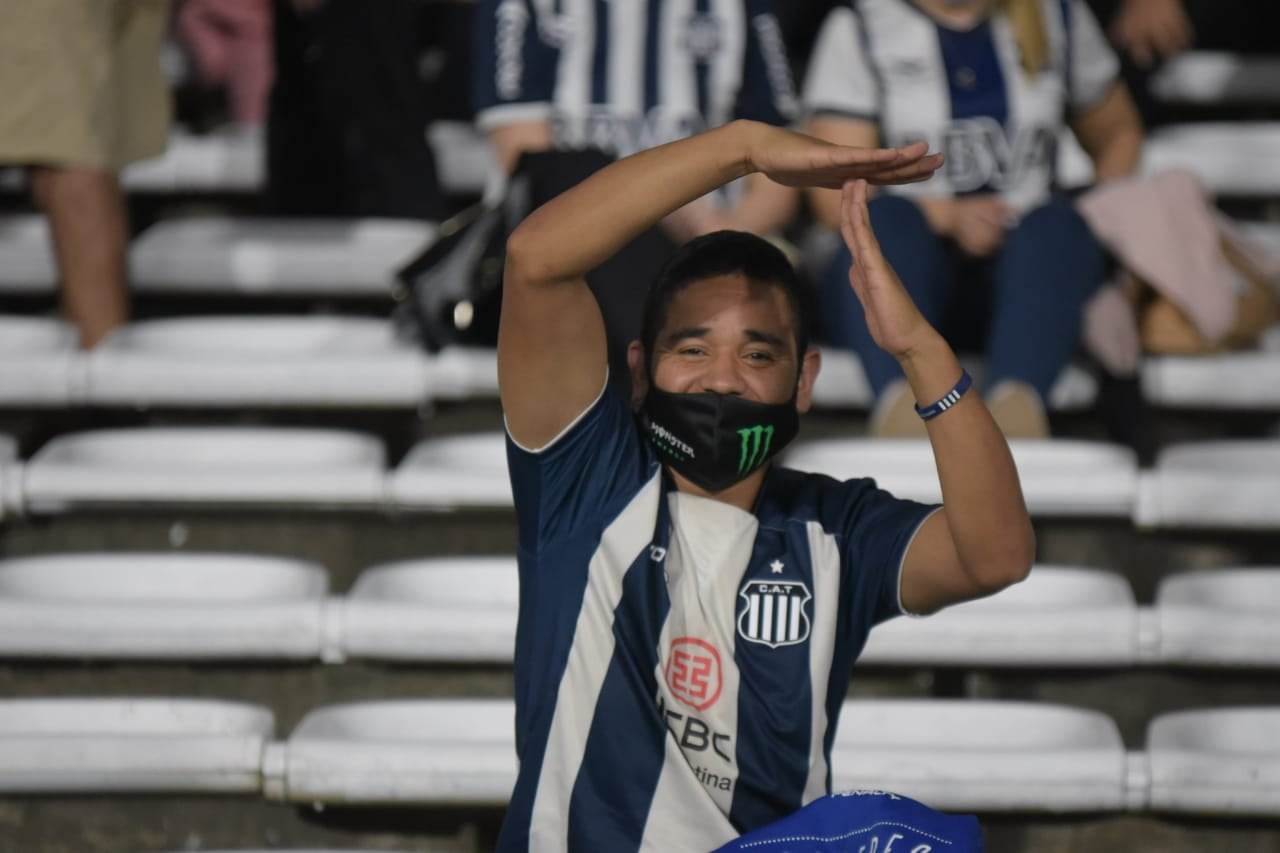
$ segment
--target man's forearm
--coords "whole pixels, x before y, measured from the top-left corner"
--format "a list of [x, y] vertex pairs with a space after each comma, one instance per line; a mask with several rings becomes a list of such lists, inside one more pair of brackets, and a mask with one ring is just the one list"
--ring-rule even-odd
[[536, 210], [515, 231], [508, 242], [508, 259], [518, 261], [522, 276], [529, 281], [554, 281], [581, 277], [674, 210], [750, 171], [750, 144], [757, 125], [750, 122], [734, 122], [711, 131], [637, 153], [614, 163]]
[[[1021, 579], [1035, 557], [1035, 539], [1008, 444], [975, 389], [968, 391], [956, 405], [926, 423], [940, 479], [945, 513], [955, 546], [967, 573], [979, 584], [992, 590]], [[919, 405], [931, 405], [950, 391], [961, 375], [961, 368], [952, 350], [939, 335], [899, 359]]]

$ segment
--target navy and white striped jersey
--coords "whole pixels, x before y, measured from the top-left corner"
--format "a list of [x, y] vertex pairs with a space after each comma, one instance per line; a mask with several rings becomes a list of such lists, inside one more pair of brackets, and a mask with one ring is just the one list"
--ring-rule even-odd
[[998, 13], [969, 30], [954, 29], [930, 17], [911, 0], [854, 0], [830, 13], [819, 36], [806, 79], [804, 99], [808, 114], [845, 116], [877, 122], [884, 143], [895, 146], [924, 138], [945, 155], [945, 164], [930, 181], [885, 189], [918, 197], [998, 192], [1016, 209], [1025, 210], [1044, 202], [1053, 189], [1057, 140], [1068, 114], [1085, 111], [1099, 103], [1118, 76], [1118, 62], [1093, 16], [1082, 0], [1040, 0], [1050, 49], [1047, 67], [1032, 78], [1022, 68], [1010, 21]]
[[520, 770], [497, 849], [504, 851], [649, 851], [702, 853], [785, 816], [830, 791], [830, 745], [853, 665], [872, 625], [901, 612], [898, 575], [911, 538], [933, 508], [893, 498], [868, 480], [840, 481], [776, 467], [770, 469], [753, 513], [674, 490], [623, 399], [609, 390], [549, 447], [531, 453], [508, 441], [508, 461], [519, 525], [520, 612], [515, 653], [516, 728]]
[[692, 135], [740, 117], [781, 125], [794, 118], [796, 98], [780, 29], [768, 0], [478, 0], [476, 23], [474, 103], [480, 129], [534, 120], [550, 120], [557, 145], [569, 148], [592, 146], [622, 156]]

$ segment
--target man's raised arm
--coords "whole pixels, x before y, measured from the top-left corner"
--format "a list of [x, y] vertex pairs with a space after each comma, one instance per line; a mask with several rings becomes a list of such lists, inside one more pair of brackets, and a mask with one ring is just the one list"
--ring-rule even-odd
[[604, 389], [606, 369], [606, 344], [603, 320], [583, 276], [667, 214], [726, 183], [756, 171], [786, 185], [840, 187], [845, 179], [862, 176], [875, 183], [896, 183], [927, 179], [942, 161], [936, 156], [927, 156], [923, 142], [901, 149], [860, 149], [838, 146], [768, 125], [739, 120], [699, 135], [635, 154], [604, 169], [532, 213], [508, 238], [498, 356], [500, 394], [510, 436], [520, 445], [533, 450], [546, 446], [582, 413]]

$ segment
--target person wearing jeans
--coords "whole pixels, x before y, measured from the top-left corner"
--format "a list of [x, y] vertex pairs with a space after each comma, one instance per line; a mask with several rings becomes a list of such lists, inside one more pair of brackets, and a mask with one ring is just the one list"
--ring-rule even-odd
[[[947, 162], [931, 181], [887, 190], [869, 203], [870, 216], [885, 253], [926, 318], [946, 335], [953, 346], [986, 353], [984, 392], [996, 421], [1008, 437], [1047, 437], [1045, 399], [1076, 350], [1084, 304], [1104, 280], [1104, 253], [1070, 203], [1054, 194], [1056, 142], [1067, 120], [1092, 158], [1100, 181], [1125, 176], [1137, 167], [1142, 138], [1140, 122], [1104, 36], [1082, 0], [856, 0], [833, 11], [824, 24], [808, 71], [805, 99], [810, 134], [845, 145], [898, 144], [923, 137], [944, 153]], [[870, 432], [883, 436], [924, 436], [902, 373], [872, 344], [857, 302], [847, 292], [848, 255], [841, 251], [824, 274], [821, 286], [827, 340], [858, 353], [876, 398]], [[818, 220], [831, 227], [839, 223], [839, 199], [819, 190], [810, 195]]]

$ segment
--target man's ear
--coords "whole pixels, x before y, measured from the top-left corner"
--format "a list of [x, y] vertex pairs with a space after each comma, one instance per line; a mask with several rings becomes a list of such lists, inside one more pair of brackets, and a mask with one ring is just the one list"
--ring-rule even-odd
[[628, 346], [627, 355], [627, 361], [631, 379], [632, 397], [632, 402], [636, 404], [642, 402], [647, 393], [649, 377], [646, 362], [646, 352], [640, 341], [636, 340], [631, 342]]
[[813, 387], [821, 367], [821, 360], [820, 351], [815, 347], [809, 347], [801, 360], [796, 395], [796, 407], [798, 412], [805, 413], [811, 408], [812, 402]]

